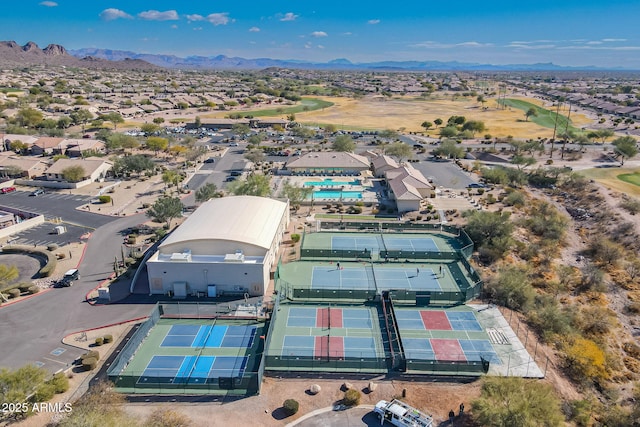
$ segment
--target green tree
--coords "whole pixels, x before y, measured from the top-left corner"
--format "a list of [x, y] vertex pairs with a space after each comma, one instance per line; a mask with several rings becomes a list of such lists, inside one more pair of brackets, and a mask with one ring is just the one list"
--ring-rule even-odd
[[159, 137], [155, 137], [153, 136], [148, 138], [145, 144], [148, 149], [153, 150], [156, 155], [157, 155], [159, 151], [161, 151], [166, 150], [168, 146], [168, 142], [167, 138]]
[[153, 171], [155, 168], [155, 163], [149, 158], [143, 155], [130, 155], [132, 156], [116, 157], [114, 161], [113, 171], [116, 176], [122, 176], [126, 174], [134, 173], [138, 174], [145, 171]]
[[378, 135], [381, 139], [389, 141], [396, 140], [399, 138], [399, 133], [393, 130], [389, 129], [385, 129], [385, 130], [379, 132]]
[[162, 117], [155, 117], [152, 122], [158, 125], [159, 125], [165, 122], [165, 119]]
[[532, 286], [526, 270], [517, 266], [508, 266], [500, 269], [497, 275], [488, 282], [485, 290], [491, 297], [495, 301], [501, 305], [515, 310], [522, 311], [530, 308], [535, 296], [535, 292]]
[[32, 108], [21, 108], [16, 114], [16, 121], [19, 126], [26, 127], [34, 128], [40, 124], [43, 120], [43, 114], [39, 111]]
[[456, 159], [464, 157], [464, 148], [459, 145], [454, 141], [450, 140], [445, 140], [437, 148], [432, 151], [433, 155]]
[[19, 271], [17, 267], [13, 265], [0, 264], [0, 289], [4, 289], [8, 286], [19, 277]]
[[454, 126], [447, 126], [441, 129], [440, 130], [440, 136], [444, 138], [450, 138], [455, 137], [458, 133], [458, 129]]
[[196, 115], [194, 123], [196, 129], [199, 129], [202, 125], [201, 119], [198, 115], [197, 117]]
[[299, 210], [301, 203], [309, 197], [313, 191], [313, 187], [305, 187], [296, 185], [287, 180], [283, 185], [281, 197], [288, 198], [291, 206], [295, 211]]
[[158, 124], [152, 123], [145, 123], [140, 126], [142, 132], [143, 132], [147, 135], [152, 135], [159, 131], [161, 128]]
[[596, 133], [597, 137], [601, 139], [601, 143], [604, 144], [608, 138], [614, 136], [614, 131], [610, 129], [600, 129], [596, 131]]
[[520, 155], [515, 155], [510, 162], [518, 167], [518, 169], [523, 169], [536, 163], [536, 159], [532, 157], [528, 157]]
[[195, 195], [195, 201], [201, 203], [213, 198], [218, 198], [222, 196], [218, 191], [217, 186], [213, 183], [207, 183], [202, 186], [196, 190]]
[[237, 123], [232, 126], [231, 132], [236, 135], [245, 135], [249, 133], [250, 133], [250, 128], [247, 124], [241, 123]]
[[533, 116], [533, 117], [537, 116], [537, 109], [533, 107], [530, 107], [525, 113], [526, 122], [527, 121], [529, 121], [529, 118]]
[[166, 222], [167, 227], [170, 228], [171, 220], [181, 216], [184, 208], [184, 206], [179, 198], [171, 197], [159, 198], [147, 211], [146, 214], [156, 222]]
[[453, 115], [452, 117], [451, 115], [447, 121], [447, 126], [459, 126], [464, 124], [466, 120], [465, 116], [461, 116]]
[[510, 249], [512, 242], [511, 235], [513, 231], [513, 225], [510, 220], [509, 213], [478, 211], [470, 211], [466, 215], [468, 219], [465, 230], [469, 236], [474, 242], [476, 247], [482, 256], [492, 261], [500, 258]]
[[633, 137], [629, 136], [624, 136], [616, 139], [611, 143], [615, 147], [614, 149], [615, 153], [619, 156], [621, 160], [621, 164], [624, 165], [625, 159], [631, 158], [638, 154], [637, 141]]
[[402, 142], [398, 142], [387, 145], [384, 150], [386, 154], [397, 159], [399, 163], [405, 159], [409, 159], [413, 157], [413, 152], [412, 147]]
[[267, 176], [255, 174], [250, 176], [245, 180], [240, 180], [232, 182], [226, 189], [231, 193], [237, 195], [251, 195], [263, 197], [268, 197], [271, 193], [270, 181]]
[[536, 380], [528, 380], [517, 377], [486, 377], [483, 382], [481, 396], [476, 400], [472, 402], [472, 416], [479, 425], [490, 427], [552, 427], [561, 425], [564, 419], [560, 405], [560, 401], [549, 384], [543, 383]]
[[163, 172], [162, 177], [163, 182], [168, 186], [172, 186], [173, 185], [178, 186], [179, 183], [183, 178], [177, 171], [173, 170], [167, 170]]
[[344, 152], [352, 152], [356, 149], [356, 144], [353, 140], [350, 135], [338, 135], [335, 139], [332, 145], [332, 149], [335, 151]]
[[336, 132], [337, 130], [337, 126], [333, 124], [328, 124], [324, 126], [324, 131], [327, 133], [331, 134]]
[[434, 121], [434, 123], [436, 126], [437, 127], [441, 126], [443, 124], [443, 120], [440, 118], [436, 118]]
[[482, 132], [486, 130], [484, 122], [477, 120], [469, 120], [462, 125], [462, 130], [465, 131], [469, 131], [474, 135], [479, 132]]
[[117, 125], [123, 123], [124, 123], [124, 119], [121, 115], [121, 114], [116, 112], [112, 112], [100, 116], [101, 119], [112, 123], [115, 132], [116, 129], [117, 131]]
[[64, 179], [68, 182], [73, 183], [81, 181], [86, 175], [85, 169], [80, 165], [73, 165], [66, 168], [62, 170], [62, 175]]
[[72, 119], [70, 117], [62, 116], [64, 117], [60, 117], [57, 122], [57, 127], [60, 129], [64, 129], [68, 128], [71, 124], [72, 123]]
[[421, 123], [421, 127], [423, 127], [427, 132], [433, 125], [433, 123], [428, 121], [425, 121]]
[[254, 163], [257, 163], [262, 161], [265, 159], [265, 155], [262, 149], [253, 149], [244, 155], [246, 159]]

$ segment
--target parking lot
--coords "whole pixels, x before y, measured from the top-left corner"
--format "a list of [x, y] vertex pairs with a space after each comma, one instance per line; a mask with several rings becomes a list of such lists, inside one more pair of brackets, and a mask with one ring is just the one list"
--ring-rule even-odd
[[[56, 244], [61, 247], [69, 244], [73, 242], [79, 242], [82, 238], [92, 231], [91, 228], [65, 223], [55, 223], [45, 222], [22, 232], [12, 235], [11, 243], [15, 244], [39, 246], [46, 246], [52, 244]], [[57, 226], [63, 226], [66, 231], [62, 234], [55, 234], [53, 229]]]

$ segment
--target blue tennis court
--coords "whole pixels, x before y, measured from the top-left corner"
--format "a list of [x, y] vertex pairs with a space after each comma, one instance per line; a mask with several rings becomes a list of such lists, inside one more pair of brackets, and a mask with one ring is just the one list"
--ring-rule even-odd
[[375, 280], [378, 289], [392, 290], [397, 290], [401, 289], [406, 290], [433, 291], [441, 291], [442, 288], [435, 272], [430, 268], [386, 268], [374, 267]]
[[382, 246], [377, 236], [363, 237], [334, 236], [331, 240], [331, 249], [344, 250], [350, 250], [363, 251], [364, 249], [371, 250], [378, 250]]
[[387, 250], [402, 251], [436, 252], [440, 251], [433, 239], [429, 238], [406, 238], [390, 237], [384, 236], [384, 244]]
[[417, 330], [440, 330], [469, 331], [478, 332], [483, 330], [476, 318], [474, 312], [433, 310], [396, 310], [395, 315], [400, 329]]
[[368, 276], [367, 271], [363, 268], [339, 268], [339, 263], [329, 266], [314, 266], [312, 271], [311, 286], [312, 289], [333, 289], [356, 290], [375, 290], [375, 284], [372, 279]]
[[371, 311], [365, 308], [353, 308], [299, 307], [290, 308], [287, 320], [287, 327], [306, 327], [313, 328], [315, 327], [326, 328], [327, 322], [327, 317], [331, 319], [329, 324], [333, 328], [362, 329], [373, 329], [373, 321]]
[[[416, 360], [430, 360], [480, 362], [482, 359], [488, 360], [493, 364], [501, 364], [500, 360], [489, 340], [476, 340], [464, 339], [442, 340], [436, 339], [432, 344], [432, 339], [416, 338], [403, 338], [402, 342], [406, 358]], [[443, 341], [447, 341], [450, 345], [442, 345]]]
[[395, 268], [373, 267], [373, 270], [362, 267], [350, 268], [338, 268], [337, 262], [335, 266], [314, 266], [312, 272], [311, 289], [368, 290], [400, 290], [441, 291], [442, 287], [435, 272], [430, 268]]
[[246, 368], [248, 357], [242, 356], [238, 357], [230, 356], [164, 356], [156, 355], [150, 360], [142, 375], [138, 380], [138, 384], [203, 384], [215, 382], [220, 378], [231, 378], [242, 377]]
[[216, 348], [222, 347], [229, 348], [248, 348], [252, 347], [256, 333], [256, 326], [250, 326], [202, 325], [173, 325], [170, 329], [160, 345], [160, 347], [193, 347]]
[[282, 351], [282, 356], [307, 357], [324, 358], [322, 357], [339, 358], [374, 358], [378, 356], [378, 352], [374, 337], [352, 337], [330, 336], [303, 336], [285, 335]]

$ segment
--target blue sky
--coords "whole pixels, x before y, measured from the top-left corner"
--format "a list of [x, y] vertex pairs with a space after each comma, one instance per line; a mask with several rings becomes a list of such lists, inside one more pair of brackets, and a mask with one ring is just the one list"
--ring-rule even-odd
[[356, 62], [368, 62], [385, 60], [452, 61], [501, 64], [552, 62], [560, 65], [640, 68], [640, 31], [638, 27], [640, 0], [595, 0], [479, 1], [459, 0], [455, 2], [423, 0], [386, 1], [334, 0], [312, 1], [235, 1], [195, 0], [182, 2], [165, 0], [142, 1], [100, 0], [23, 0], [19, 2], [4, 2], [0, 24], [0, 40], [14, 40], [21, 44], [32, 41], [43, 47], [50, 43], [60, 44], [69, 49], [92, 47], [186, 56], [193, 55], [218, 55], [320, 61], [343, 58]]

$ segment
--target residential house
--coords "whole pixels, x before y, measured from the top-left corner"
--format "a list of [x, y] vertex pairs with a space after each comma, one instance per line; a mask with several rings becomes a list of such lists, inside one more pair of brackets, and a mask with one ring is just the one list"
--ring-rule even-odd
[[42, 155], [61, 154], [62, 152], [60, 145], [64, 138], [54, 137], [40, 137], [31, 145], [30, 150], [33, 155]]
[[395, 169], [387, 170], [385, 174], [389, 191], [389, 197], [396, 202], [398, 212], [420, 211], [420, 202], [425, 198], [431, 197], [434, 192], [434, 187], [423, 174], [412, 166], [408, 164]]
[[66, 181], [63, 176], [65, 168], [66, 169], [73, 166], [81, 166], [84, 170], [84, 174], [82, 180], [101, 181], [106, 177], [107, 173], [111, 169], [113, 165], [111, 162], [101, 159], [95, 158], [89, 159], [59, 159], [50, 167], [46, 171], [46, 179], [50, 181]]
[[2, 153], [6, 155], [0, 155], [0, 176], [7, 176], [8, 172], [20, 170], [20, 176], [26, 178], [32, 179], [43, 175], [48, 166], [48, 164], [39, 159], [31, 157], [23, 157], [8, 155], [10, 153]]
[[63, 148], [64, 154], [70, 157], [80, 157], [84, 156], [87, 152], [104, 153], [105, 151], [105, 144], [103, 141], [92, 139], [66, 139], [60, 144]]
[[286, 164], [284, 169], [293, 174], [328, 175], [359, 175], [370, 168], [370, 161], [364, 156], [347, 152], [310, 152]]

